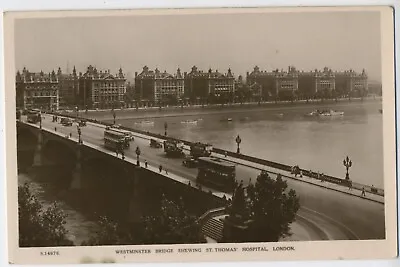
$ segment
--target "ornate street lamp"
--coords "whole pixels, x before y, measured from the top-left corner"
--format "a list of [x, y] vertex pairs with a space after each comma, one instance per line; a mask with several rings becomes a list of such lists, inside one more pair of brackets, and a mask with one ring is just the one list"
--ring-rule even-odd
[[75, 107], [76, 111], [76, 119], [78, 119], [78, 117], [79, 113], [78, 115], [79, 110], [78, 106]]
[[135, 151], [135, 152], [137, 156], [137, 164], [139, 167], [140, 164], [139, 157], [141, 153], [140, 149], [138, 146]]
[[343, 160], [343, 164], [346, 168], [346, 180], [350, 180], [349, 176], [349, 172], [348, 172], [350, 167], [352, 167], [352, 162], [347, 155], [346, 158]]
[[237, 153], [240, 154], [240, 147], [241, 139], [239, 135], [238, 134], [235, 140], [237, 144]]
[[39, 122], [40, 129], [42, 129], [42, 117], [41, 112], [38, 114], [39, 118], [38, 116]]
[[165, 136], [167, 136], [167, 131], [168, 125], [166, 121], [164, 124], [165, 134], [164, 132]]
[[83, 143], [81, 137], [81, 133], [82, 135], [81, 130], [81, 129], [78, 125], [77, 127], [78, 135], [78, 143], [81, 144]]

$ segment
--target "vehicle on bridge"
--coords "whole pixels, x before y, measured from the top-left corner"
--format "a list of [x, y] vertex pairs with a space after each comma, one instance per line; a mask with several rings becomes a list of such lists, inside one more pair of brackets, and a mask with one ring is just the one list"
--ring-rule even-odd
[[105, 130], [104, 135], [104, 144], [106, 148], [115, 151], [122, 149], [125, 147], [126, 147], [126, 142], [125, 135], [121, 133], [116, 132], [112, 130]]
[[162, 147], [162, 143], [154, 139], [151, 139], [150, 142], [150, 147], [155, 148], [160, 148]]
[[204, 144], [200, 142], [196, 142], [196, 143], [190, 145], [190, 155], [194, 157], [194, 158], [203, 157], [208, 157], [210, 156], [213, 149], [213, 146], [210, 144]]
[[64, 117], [63, 119], [62, 117], [60, 123], [64, 126], [72, 126], [73, 124], [71, 120], [72, 119], [66, 118]]
[[231, 193], [237, 185], [236, 178], [236, 172], [235, 165], [221, 160], [222, 159], [207, 157], [198, 157], [198, 170], [197, 182], [204, 185], [208, 185], [225, 192]]
[[81, 119], [77, 121], [78, 126], [81, 127], [86, 126], [87, 123], [85, 119]]
[[198, 161], [193, 157], [188, 157], [184, 159], [182, 163], [183, 165], [184, 166], [189, 168], [193, 168], [197, 167]]
[[36, 124], [37, 123], [41, 120], [41, 116], [40, 112], [41, 111], [31, 110], [27, 112], [27, 121], [28, 123], [32, 123]]
[[184, 155], [183, 148], [184, 145], [183, 142], [176, 140], [168, 140], [164, 141], [164, 151], [166, 152], [167, 156], [178, 157], [182, 156]]
[[125, 148], [129, 148], [130, 146], [130, 141], [133, 140], [133, 136], [127, 131], [126, 131], [119, 129], [110, 128], [106, 128], [106, 131], [111, 132], [117, 133], [118, 134], [122, 136], [123, 140], [123, 147]]

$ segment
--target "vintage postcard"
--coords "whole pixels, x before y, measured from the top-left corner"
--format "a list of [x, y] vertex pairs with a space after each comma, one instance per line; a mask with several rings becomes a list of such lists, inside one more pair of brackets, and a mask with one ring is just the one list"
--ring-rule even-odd
[[389, 7], [251, 8], [12, 12], [5, 12], [5, 69], [7, 161], [7, 190], [9, 262], [21, 264], [112, 262], [167, 262], [371, 259], [394, 258], [397, 253], [396, 168], [393, 10]]

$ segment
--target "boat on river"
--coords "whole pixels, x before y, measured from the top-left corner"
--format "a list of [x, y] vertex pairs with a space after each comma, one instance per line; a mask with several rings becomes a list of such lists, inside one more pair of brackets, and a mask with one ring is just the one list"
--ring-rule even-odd
[[154, 125], [154, 121], [144, 120], [143, 121], [137, 122], [135, 122], [135, 124], [139, 124], [143, 126], [152, 126]]
[[186, 121], [181, 121], [181, 125], [182, 124], [194, 125], [198, 123], [198, 120], [184, 120]]
[[331, 110], [318, 110], [318, 109], [306, 114], [305, 116], [310, 117], [328, 117], [343, 116], [344, 114], [344, 112], [342, 111], [338, 111], [330, 109]]

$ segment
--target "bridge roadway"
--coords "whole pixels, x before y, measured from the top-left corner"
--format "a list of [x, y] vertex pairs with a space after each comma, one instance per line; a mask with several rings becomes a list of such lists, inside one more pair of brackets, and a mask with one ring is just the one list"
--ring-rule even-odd
[[[301, 208], [298, 213], [298, 223], [303, 224], [305, 228], [309, 228], [311, 239], [316, 240], [326, 239], [333, 240], [364, 239], [381, 239], [385, 238], [385, 220], [384, 205], [380, 203], [374, 202], [351, 195], [346, 194], [292, 179], [287, 179], [288, 186], [296, 191], [300, 199]], [[136, 159], [135, 150], [137, 146], [141, 149], [140, 161], [148, 160], [149, 165], [158, 167], [160, 164], [171, 174], [177, 175], [193, 181], [194, 185], [197, 174], [197, 168], [187, 168], [182, 165], [182, 159], [171, 158], [167, 158], [162, 149], [150, 148], [148, 138], [141, 136], [136, 136], [134, 141], [132, 141], [129, 149], [125, 150], [125, 157]], [[87, 126], [81, 127], [82, 131], [82, 139], [84, 143], [88, 142], [93, 145], [104, 146], [104, 126], [99, 124], [87, 123]], [[59, 123], [51, 121], [51, 115], [45, 115], [42, 121], [42, 127], [54, 131], [54, 127], [57, 127], [57, 131], [66, 134], [72, 133], [73, 137], [77, 138], [77, 128], [75, 124], [69, 127], [63, 126]], [[237, 164], [236, 166], [237, 180], [243, 180], [246, 185], [251, 178], [253, 183], [261, 170], [248, 166]], [[276, 176], [271, 174], [273, 178]]]

